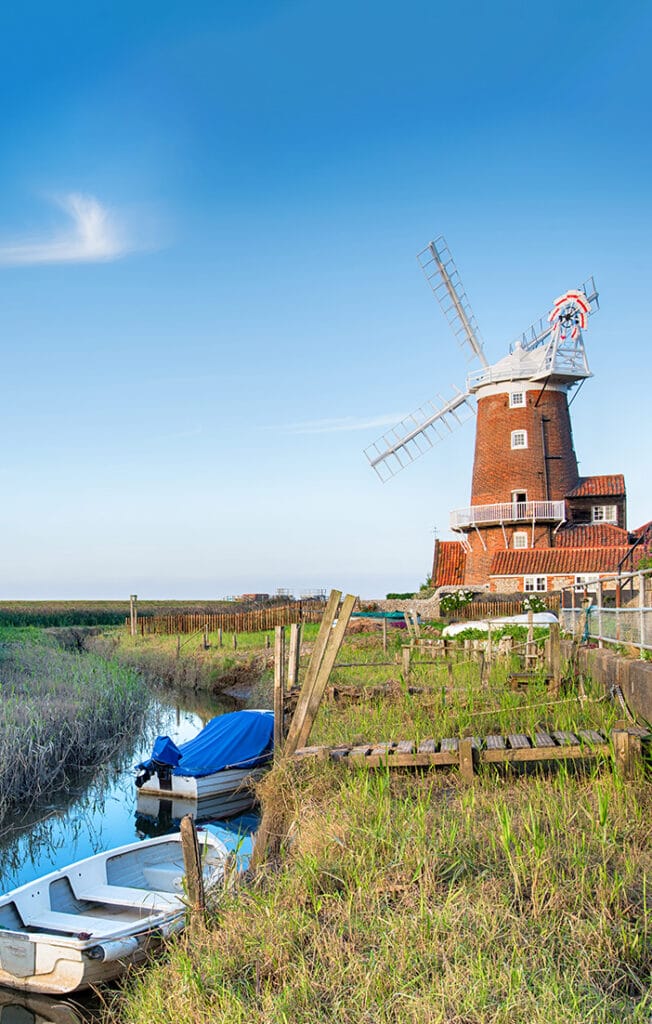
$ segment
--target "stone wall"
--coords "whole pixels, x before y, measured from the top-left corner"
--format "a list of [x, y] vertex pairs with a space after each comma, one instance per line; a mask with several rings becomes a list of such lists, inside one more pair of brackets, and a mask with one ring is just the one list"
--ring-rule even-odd
[[[652, 723], [652, 663], [634, 658], [626, 658], [607, 649], [579, 647], [578, 669], [608, 689], [613, 685], [619, 685], [631, 710]], [[571, 657], [571, 641], [562, 641], [562, 649], [565, 657]]]
[[371, 607], [379, 611], [416, 611], [424, 619], [430, 619], [439, 618], [439, 598], [435, 596], [427, 599], [420, 599], [414, 598], [403, 600], [381, 599], [360, 599], [360, 603], [356, 610], [363, 610]]

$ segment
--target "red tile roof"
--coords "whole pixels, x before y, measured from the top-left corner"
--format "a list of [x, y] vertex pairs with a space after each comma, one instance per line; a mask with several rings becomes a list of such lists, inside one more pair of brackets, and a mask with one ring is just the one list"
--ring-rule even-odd
[[581, 477], [580, 482], [576, 488], [567, 495], [568, 498], [579, 497], [584, 497], [625, 496], [626, 493], [624, 477], [621, 473], [608, 475]]
[[649, 530], [652, 532], [652, 520], [639, 527], [632, 531], [633, 535], [637, 538], [641, 537], [645, 532]]
[[464, 549], [459, 541], [436, 541], [433, 571], [433, 583], [434, 587], [463, 585], [466, 557]]
[[491, 561], [490, 576], [518, 576], [538, 574], [545, 575], [571, 575], [577, 573], [612, 573], [616, 571], [618, 564], [626, 555], [629, 549], [627, 546], [579, 548], [549, 548], [521, 550], [507, 550], [496, 552]]
[[554, 545], [558, 548], [586, 548], [624, 546], [628, 544], [628, 534], [626, 530], [611, 524], [600, 523], [586, 525], [582, 524], [568, 526], [559, 530], [555, 537]]

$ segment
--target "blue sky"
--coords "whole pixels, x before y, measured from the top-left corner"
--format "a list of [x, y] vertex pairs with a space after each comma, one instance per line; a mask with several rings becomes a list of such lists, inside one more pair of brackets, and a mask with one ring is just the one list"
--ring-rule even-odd
[[591, 4], [315, 2], [223, 3], [28, 3], [0, 13], [0, 335], [3, 355], [0, 535], [3, 545], [0, 597], [215, 597], [245, 591], [336, 587], [369, 596], [416, 587], [430, 572], [434, 528], [446, 538], [449, 510], [468, 505], [473, 447], [472, 423], [386, 485], [377, 481], [361, 451], [395, 420], [464, 380], [468, 366], [421, 274], [414, 254], [442, 232], [453, 249], [491, 361], [562, 292], [594, 273], [602, 304], [585, 337], [593, 373], [571, 408], [581, 473], [626, 473], [631, 528], [651, 519], [649, 333], [651, 139], [649, 54], [652, 8], [646, 3]]

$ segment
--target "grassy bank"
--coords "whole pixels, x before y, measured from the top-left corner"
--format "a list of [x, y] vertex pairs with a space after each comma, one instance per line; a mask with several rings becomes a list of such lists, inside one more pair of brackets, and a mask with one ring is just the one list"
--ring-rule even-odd
[[71, 774], [103, 762], [119, 747], [124, 736], [131, 735], [140, 725], [148, 700], [146, 688], [134, 672], [125, 667], [92, 654], [72, 653], [63, 649], [41, 631], [6, 629], [0, 631], [0, 683], [3, 711], [0, 727], [0, 824], [7, 813], [18, 808], [25, 811], [43, 796], [65, 786]]
[[[649, 889], [652, 860], [649, 831], [652, 796], [646, 777], [625, 783], [607, 763], [584, 771], [561, 767], [551, 772], [484, 769], [470, 788], [463, 787], [456, 773], [371, 772], [323, 762], [295, 765], [279, 763], [261, 786], [262, 797], [285, 837], [279, 859], [223, 897], [220, 909], [202, 933], [172, 945], [167, 960], [144, 969], [106, 1015], [111, 1024], [164, 1024], [189, 1020], [207, 1024], [285, 1024], [297, 1022], [456, 1024], [599, 1024], [649, 1021], [651, 1012], [652, 939]], [[363, 636], [348, 639], [339, 661], [368, 661], [364, 669], [337, 669], [333, 682], [369, 687], [369, 697], [356, 704], [323, 703], [310, 742], [327, 743], [486, 734], [492, 732], [612, 727], [618, 712], [587, 680], [584, 695], [573, 687], [553, 701], [542, 679], [517, 694], [505, 687], [506, 665], [496, 666], [487, 684], [480, 683], [478, 666], [462, 654], [451, 679], [444, 665], [415, 669], [411, 694], [396, 669], [379, 666], [378, 642]], [[375, 686], [392, 681], [385, 696], [373, 695]]]

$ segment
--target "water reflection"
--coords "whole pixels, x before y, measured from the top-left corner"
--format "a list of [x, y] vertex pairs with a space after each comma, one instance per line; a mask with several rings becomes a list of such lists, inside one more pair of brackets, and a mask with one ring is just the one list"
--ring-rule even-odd
[[16, 992], [0, 987], [0, 1024], [80, 1024], [84, 1021], [88, 1024], [95, 1019], [92, 996], [88, 1001], [88, 1005], [83, 1007], [70, 1001], [49, 996]]

